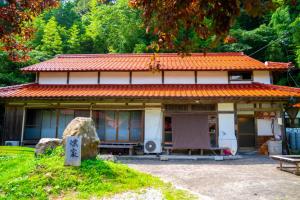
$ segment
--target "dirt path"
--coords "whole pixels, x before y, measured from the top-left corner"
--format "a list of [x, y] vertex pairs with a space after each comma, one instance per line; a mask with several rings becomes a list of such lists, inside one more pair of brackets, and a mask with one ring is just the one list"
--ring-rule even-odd
[[276, 169], [277, 163], [266, 157], [258, 156], [247, 156], [240, 160], [220, 161], [168, 161], [146, 160], [127, 160], [122, 162], [126, 163], [131, 167], [158, 176], [166, 181], [172, 182], [175, 186], [186, 189], [198, 194], [204, 198], [201, 199], [222, 199], [226, 200], [247, 199], [247, 200], [258, 199], [262, 200], [266, 199], [275, 200], [300, 200], [300, 176], [296, 176]]

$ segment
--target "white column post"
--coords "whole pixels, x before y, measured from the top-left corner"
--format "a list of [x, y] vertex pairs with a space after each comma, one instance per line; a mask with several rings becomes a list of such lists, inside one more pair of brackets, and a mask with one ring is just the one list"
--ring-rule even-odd
[[24, 105], [23, 110], [22, 121], [21, 136], [21, 140], [20, 145], [23, 146], [24, 133], [25, 125], [26, 113], [26, 109]]
[[144, 145], [145, 143], [145, 146], [148, 141], [152, 141], [156, 143], [156, 149], [152, 152], [148, 152], [151, 153], [161, 153], [162, 151], [162, 144], [161, 146], [162, 140], [162, 134], [163, 128], [162, 130], [163, 124], [163, 113], [161, 108], [145, 108], [145, 121], [144, 128], [145, 126], [144, 135]]
[[237, 139], [235, 133], [235, 120], [234, 107], [234, 103], [218, 103], [218, 119], [219, 135], [218, 137], [219, 147], [228, 148], [230, 149], [232, 154], [235, 155], [237, 151]]

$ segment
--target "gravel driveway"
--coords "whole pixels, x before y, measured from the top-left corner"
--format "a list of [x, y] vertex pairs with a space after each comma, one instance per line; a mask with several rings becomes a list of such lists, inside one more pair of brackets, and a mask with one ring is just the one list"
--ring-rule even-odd
[[259, 156], [244, 156], [243, 158], [238, 160], [216, 161], [211, 160], [189, 161], [169, 161], [147, 160], [125, 160], [121, 162], [128, 164], [132, 168], [155, 175], [166, 181], [171, 182], [177, 187], [189, 190], [196, 194], [198, 194], [201, 199], [227, 199], [231, 200], [240, 199], [245, 199], [250, 200], [254, 199], [287, 200], [300, 200], [300, 176], [296, 176], [276, 169], [277, 163], [267, 157]]

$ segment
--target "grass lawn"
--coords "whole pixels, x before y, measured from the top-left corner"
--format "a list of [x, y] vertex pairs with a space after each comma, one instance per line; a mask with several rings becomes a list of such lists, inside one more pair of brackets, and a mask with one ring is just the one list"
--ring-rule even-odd
[[161, 190], [166, 199], [193, 199], [194, 197], [185, 191], [173, 188], [170, 184], [166, 184], [156, 177], [136, 171], [123, 164], [99, 160], [85, 160], [80, 167], [64, 167], [64, 162], [63, 151], [61, 147], [56, 149], [44, 156], [37, 158], [34, 157], [34, 151], [32, 148], [18, 147], [6, 147], [0, 146], [0, 199], [47, 199], [52, 198], [81, 199], [98, 198], [128, 191], [138, 191], [144, 188], [153, 188]]

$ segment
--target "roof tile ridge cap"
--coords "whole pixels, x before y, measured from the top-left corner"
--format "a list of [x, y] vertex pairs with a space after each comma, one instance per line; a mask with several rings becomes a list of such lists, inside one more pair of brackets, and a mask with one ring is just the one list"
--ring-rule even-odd
[[[243, 56], [245, 55], [244, 52], [193, 52], [195, 53], [190, 53], [191, 56]], [[172, 54], [180, 57], [181, 56], [176, 53], [159, 53], [159, 55], [163, 54], [167, 55], [168, 54]]]
[[294, 66], [293, 62], [288, 61], [290, 62], [283, 62], [269, 61], [265, 61], [265, 65], [267, 66], [271, 64], [280, 65], [284, 65], [288, 68]]
[[268, 87], [275, 90], [281, 90], [288, 91], [286, 90], [290, 91], [295, 92], [300, 92], [300, 88], [287, 86], [277, 85], [272, 84], [268, 84], [253, 82], [256, 83], [258, 85], [259, 85], [263, 86]]
[[105, 53], [101, 54], [63, 54], [56, 57], [59, 58], [93, 58], [110, 57], [129, 57], [127, 56], [134, 57], [139, 57], [150, 56], [154, 54], [152, 53]]
[[16, 85], [1, 87], [0, 88], [0, 92], [2, 90], [17, 89], [26, 87], [33, 86], [37, 85], [37, 83], [33, 82], [31, 83], [27, 83]]
[[268, 60], [265, 62], [269, 63], [282, 64], [288, 64], [293, 62], [284, 62], [270, 61]]
[[30, 65], [22, 68], [20, 68], [20, 71], [32, 70], [29, 68], [35, 67], [42, 64], [43, 62], [43, 64], [47, 62], [51, 62], [56, 59], [58, 58], [56, 57], [43, 61]]

